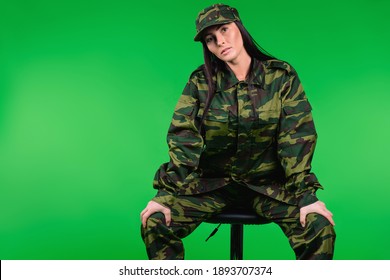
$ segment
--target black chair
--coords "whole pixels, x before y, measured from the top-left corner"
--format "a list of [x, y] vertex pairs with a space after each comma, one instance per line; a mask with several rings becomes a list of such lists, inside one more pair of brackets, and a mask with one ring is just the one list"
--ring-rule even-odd
[[228, 209], [206, 220], [205, 222], [215, 224], [219, 224], [218, 226], [210, 235], [206, 240], [206, 241], [217, 232], [218, 229], [221, 224], [231, 224], [230, 249], [230, 260], [243, 260], [243, 233], [244, 225], [257, 225], [270, 223], [270, 221], [258, 215], [252, 211], [248, 210], [240, 209]]

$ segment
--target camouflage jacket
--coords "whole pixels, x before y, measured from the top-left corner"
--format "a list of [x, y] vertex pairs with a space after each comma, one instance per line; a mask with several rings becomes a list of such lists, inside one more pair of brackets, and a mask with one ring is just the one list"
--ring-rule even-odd
[[251, 81], [239, 81], [229, 69], [218, 72], [214, 80], [216, 84], [216, 92], [204, 120], [204, 136], [199, 133], [198, 124], [203, 114], [208, 87], [201, 67], [193, 72], [176, 106], [167, 137], [170, 161], [160, 166], [156, 174], [153, 186], [159, 191], [152, 200], [169, 207], [177, 195], [191, 195], [210, 191], [234, 182], [244, 185], [258, 192], [284, 202], [302, 207], [318, 200], [315, 193], [318, 188], [322, 188], [316, 177], [310, 170], [317, 136], [312, 117], [311, 108], [296, 72], [288, 63], [279, 60], [259, 61], [253, 58], [251, 66], [253, 73]]

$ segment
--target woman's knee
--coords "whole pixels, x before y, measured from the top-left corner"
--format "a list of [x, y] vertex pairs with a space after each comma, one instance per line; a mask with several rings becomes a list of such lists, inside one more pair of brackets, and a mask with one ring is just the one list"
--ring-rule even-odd
[[158, 212], [156, 212], [149, 217], [146, 222], [146, 227], [143, 227], [141, 224], [141, 232], [142, 236], [148, 235], [149, 234], [153, 232], [158, 232], [162, 230], [161, 228], [163, 227], [165, 228], [166, 226], [165, 221], [165, 217], [162, 213]]
[[307, 223], [312, 226], [315, 232], [320, 233], [318, 232], [323, 232], [327, 234], [335, 236], [336, 235], [334, 229], [333, 225], [330, 222], [330, 221], [320, 214], [314, 213], [310, 213], [312, 214], [308, 214], [307, 219]]
[[333, 225], [323, 216], [315, 213], [312, 213], [306, 216], [307, 221], [306, 225], [302, 232], [297, 236], [293, 239], [292, 246], [296, 254], [297, 259], [332, 259], [334, 251], [334, 245], [336, 236]]

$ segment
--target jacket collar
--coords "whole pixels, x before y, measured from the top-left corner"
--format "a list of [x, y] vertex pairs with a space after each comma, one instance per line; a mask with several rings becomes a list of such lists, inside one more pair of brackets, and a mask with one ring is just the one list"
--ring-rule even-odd
[[[217, 72], [216, 79], [216, 91], [224, 91], [234, 86], [240, 82], [236, 77], [230, 67], [226, 67], [225, 69]], [[260, 61], [252, 57], [252, 61], [250, 67], [250, 73], [253, 73], [245, 81], [245, 83], [261, 86], [264, 79], [263, 74], [264, 76], [264, 64]]]

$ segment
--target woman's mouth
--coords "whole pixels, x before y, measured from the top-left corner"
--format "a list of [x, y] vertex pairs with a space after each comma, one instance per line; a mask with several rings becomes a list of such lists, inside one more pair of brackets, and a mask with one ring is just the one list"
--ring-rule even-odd
[[227, 54], [230, 50], [232, 48], [229, 47], [224, 49], [223, 49], [221, 53], [221, 55], [223, 55]]

